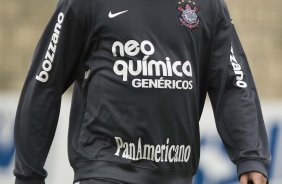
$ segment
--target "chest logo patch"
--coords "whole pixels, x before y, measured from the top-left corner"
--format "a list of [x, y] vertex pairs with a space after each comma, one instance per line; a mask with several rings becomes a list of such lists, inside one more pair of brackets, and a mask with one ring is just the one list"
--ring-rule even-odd
[[113, 14], [111, 10], [108, 15], [109, 18], [113, 18], [118, 16], [124, 13], [128, 12], [128, 10], [125, 10], [120, 12], [114, 13]]
[[179, 5], [177, 9], [179, 10], [181, 14], [179, 16], [179, 20], [181, 24], [182, 25], [187, 27], [191, 30], [195, 28], [199, 27], [200, 21], [197, 13], [199, 10], [199, 8], [195, 6], [195, 2], [180, 0], [182, 1], [178, 2]]

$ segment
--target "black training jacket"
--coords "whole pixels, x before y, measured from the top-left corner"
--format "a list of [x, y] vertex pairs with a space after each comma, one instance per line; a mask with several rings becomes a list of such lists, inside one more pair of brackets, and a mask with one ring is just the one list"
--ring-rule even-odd
[[248, 171], [258, 171], [267, 176], [270, 159], [267, 137], [257, 93], [247, 60], [231, 20], [225, 3], [221, 0], [61, 0], [58, 5], [39, 42], [22, 92], [16, 116], [15, 129], [16, 160], [14, 173], [16, 177], [16, 184], [43, 184], [47, 173], [43, 168], [55, 131], [60, 110], [61, 96], [73, 82], [74, 87], [70, 119], [68, 143], [70, 163], [75, 173], [74, 182], [89, 178], [106, 178], [132, 184], [190, 184], [198, 166], [200, 151], [199, 121], [207, 93], [211, 99], [218, 131], [224, 143], [231, 160], [237, 165], [239, 175]]

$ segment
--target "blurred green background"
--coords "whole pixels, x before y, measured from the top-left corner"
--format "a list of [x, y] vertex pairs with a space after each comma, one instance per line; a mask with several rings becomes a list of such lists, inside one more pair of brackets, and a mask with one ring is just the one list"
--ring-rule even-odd
[[[281, 21], [282, 13], [281, 9], [282, 5], [282, 0], [270, 0], [266, 1], [254, 0], [226, 0], [229, 7], [230, 13], [234, 21], [240, 38], [249, 60], [259, 93], [262, 98], [282, 98], [282, 64], [281, 60], [282, 56], [282, 26]], [[1, 64], [0, 71], [0, 91], [18, 91], [22, 89], [23, 82], [29, 67], [33, 52], [41, 34], [56, 5], [56, 0], [21, 0], [0, 0], [0, 22], [1, 26], [0, 33], [0, 60]]]

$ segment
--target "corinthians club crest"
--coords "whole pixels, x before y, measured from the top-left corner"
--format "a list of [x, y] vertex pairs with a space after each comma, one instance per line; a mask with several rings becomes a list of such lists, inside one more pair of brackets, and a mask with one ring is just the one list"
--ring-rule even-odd
[[190, 0], [181, 0], [179, 3], [178, 1], [179, 5], [177, 9], [181, 12], [181, 13], [179, 17], [181, 24], [187, 27], [191, 30], [195, 28], [199, 27], [199, 22], [200, 24], [199, 18], [197, 14], [197, 13], [199, 10], [199, 8], [195, 6], [195, 2], [193, 2]]

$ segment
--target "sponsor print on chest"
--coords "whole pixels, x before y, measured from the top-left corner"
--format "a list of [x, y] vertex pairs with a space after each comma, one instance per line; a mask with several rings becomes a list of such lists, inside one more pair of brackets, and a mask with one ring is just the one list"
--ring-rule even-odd
[[[153, 43], [149, 40], [145, 40], [140, 43], [135, 40], [129, 40], [123, 44], [123, 43], [119, 41], [115, 41], [112, 45], [112, 52], [113, 56], [118, 58], [114, 63], [113, 68], [113, 72], [118, 75], [120, 80], [127, 82], [131, 78], [131, 83], [132, 87], [137, 88], [150, 88], [165, 89], [188, 90], [193, 90], [193, 78], [192, 65], [189, 60], [183, 61], [172, 61], [169, 56], [165, 56], [165, 58], [155, 59], [150, 59], [150, 57], [154, 55], [155, 51], [155, 47]], [[138, 53], [144, 56], [136, 60], [130, 59], [126, 61], [126, 58], [137, 58]]]

